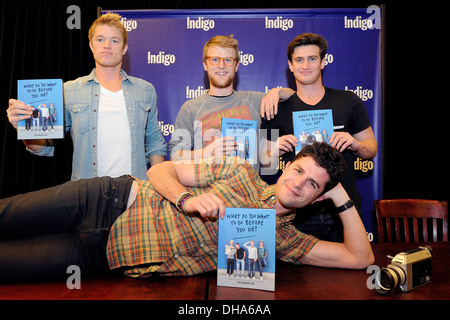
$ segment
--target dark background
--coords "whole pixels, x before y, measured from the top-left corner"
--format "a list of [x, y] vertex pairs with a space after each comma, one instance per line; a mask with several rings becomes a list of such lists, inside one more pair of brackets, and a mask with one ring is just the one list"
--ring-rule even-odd
[[[447, 141], [448, 130], [446, 105], [444, 99], [446, 76], [446, 41], [448, 26], [439, 26], [447, 21], [445, 3], [440, 7], [429, 2], [404, 3], [385, 0], [385, 17], [384, 128], [384, 198], [428, 198], [448, 201], [448, 193], [446, 184], [448, 180]], [[372, 4], [381, 5], [381, 3], [358, 1], [247, 1], [240, 0], [218, 1], [155, 1], [133, 0], [129, 1], [107, 0], [3, 0], [0, 4], [0, 108], [7, 110], [9, 97], [16, 97], [18, 79], [51, 78], [61, 78], [66, 81], [89, 74], [95, 64], [88, 45], [87, 35], [90, 24], [96, 19], [98, 5], [104, 9], [157, 9], [274, 8], [343, 7], [358, 7], [365, 8]], [[32, 156], [16, 138], [16, 131], [8, 122], [5, 111], [0, 111], [0, 198], [62, 183], [70, 179], [72, 152], [71, 138], [57, 147], [55, 157], [49, 158]], [[81, 30], [69, 30], [66, 26], [66, 21], [70, 14], [66, 13], [67, 7], [73, 4], [81, 8]]]

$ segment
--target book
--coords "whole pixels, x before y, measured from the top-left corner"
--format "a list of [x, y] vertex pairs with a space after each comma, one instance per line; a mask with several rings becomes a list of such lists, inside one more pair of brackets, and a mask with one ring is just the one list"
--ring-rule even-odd
[[275, 271], [276, 247], [275, 239], [276, 215], [274, 209], [245, 208], [226, 208], [225, 213], [225, 219], [219, 219], [217, 282], [217, 286], [222, 286], [255, 289], [271, 291], [275, 291]]
[[31, 118], [22, 120], [18, 122], [18, 139], [49, 139], [64, 138], [64, 123], [63, 100], [63, 83], [61, 79], [39, 79], [35, 80], [18, 80], [18, 90], [17, 99], [34, 108], [33, 113]]
[[317, 110], [299, 111], [293, 112], [293, 121], [294, 135], [299, 141], [295, 149], [296, 155], [305, 145], [310, 145], [314, 142], [325, 142], [329, 144], [331, 136], [334, 132], [332, 111], [331, 109], [325, 109], [321, 110]]
[[252, 165], [257, 163], [257, 121], [252, 120], [248, 120], [229, 118], [222, 118], [221, 129], [222, 137], [234, 136], [236, 140], [237, 144], [237, 149], [233, 156], [237, 156], [243, 159]]

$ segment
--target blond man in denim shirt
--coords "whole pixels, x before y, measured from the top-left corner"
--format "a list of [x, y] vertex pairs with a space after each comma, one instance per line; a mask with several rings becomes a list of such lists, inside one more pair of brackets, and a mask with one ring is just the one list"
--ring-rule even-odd
[[[128, 50], [127, 33], [120, 20], [120, 16], [116, 14], [104, 14], [93, 23], [89, 31], [89, 43], [97, 67], [89, 75], [65, 83], [64, 88], [65, 122], [66, 133], [70, 131], [73, 140], [74, 150], [71, 180], [107, 175], [112, 177], [129, 174], [141, 179], [146, 179], [147, 164], [153, 165], [163, 161], [167, 154], [167, 146], [158, 125], [158, 111], [156, 105], [156, 93], [153, 85], [141, 79], [129, 76], [121, 69], [123, 57]], [[32, 108], [17, 100], [10, 99], [7, 112], [10, 123], [17, 129], [17, 122], [31, 116]], [[24, 140], [27, 149], [34, 154], [42, 156], [54, 156], [54, 146], [52, 140]], [[108, 108], [114, 104], [113, 110]]]

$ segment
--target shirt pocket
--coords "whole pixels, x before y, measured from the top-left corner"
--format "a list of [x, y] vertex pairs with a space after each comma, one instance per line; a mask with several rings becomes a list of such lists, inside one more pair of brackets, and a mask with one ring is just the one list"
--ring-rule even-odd
[[89, 119], [89, 105], [87, 104], [72, 104], [67, 107], [67, 108], [70, 113], [71, 120], [72, 124], [72, 130], [77, 133], [84, 133], [88, 131], [90, 126]]
[[151, 109], [151, 104], [147, 102], [139, 102], [137, 103], [138, 107], [136, 109], [137, 114], [136, 115], [136, 120], [138, 124], [139, 128], [146, 128], [148, 116]]

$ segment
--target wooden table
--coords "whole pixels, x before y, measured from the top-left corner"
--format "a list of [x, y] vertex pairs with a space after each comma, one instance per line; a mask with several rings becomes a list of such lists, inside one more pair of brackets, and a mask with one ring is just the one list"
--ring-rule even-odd
[[[450, 300], [450, 243], [430, 243], [433, 249], [432, 266], [433, 282], [407, 293], [397, 292], [389, 296], [383, 296], [367, 288], [366, 282], [370, 275], [364, 270], [354, 270], [332, 269], [308, 266], [296, 266], [278, 261], [276, 271], [276, 292], [224, 287], [216, 287], [216, 271], [191, 277], [155, 277], [147, 279], [133, 279], [118, 275], [81, 279], [81, 290], [68, 290], [65, 281], [60, 281], [40, 283], [0, 283], [0, 300], [16, 299], [23, 300], [80, 300], [213, 300], [368, 300]], [[374, 264], [384, 268], [389, 262], [385, 255], [394, 255], [404, 250], [417, 248], [419, 244], [372, 244], [373, 249], [376, 260]]]
[[155, 277], [148, 279], [135, 279], [116, 274], [112, 275], [91, 278], [81, 279], [81, 289], [68, 289], [65, 281], [58, 281], [38, 283], [0, 283], [0, 300], [203, 300], [209, 279], [209, 274], [204, 274], [191, 277]]
[[[276, 268], [276, 275], [275, 292], [271, 292], [223, 287], [216, 287], [216, 277], [212, 273], [209, 288], [208, 299], [229, 300], [270, 300], [274, 299], [289, 300], [450, 300], [450, 243], [440, 243], [427, 243], [433, 248], [432, 265], [432, 273], [433, 279], [431, 283], [406, 293], [396, 292], [389, 296], [381, 295], [367, 288], [367, 281], [370, 275], [366, 270], [354, 270], [332, 269], [308, 266], [296, 266], [278, 261]], [[374, 264], [384, 268], [391, 262], [385, 256], [394, 255], [402, 251], [417, 248], [419, 244], [378, 244], [372, 244], [375, 260]]]

